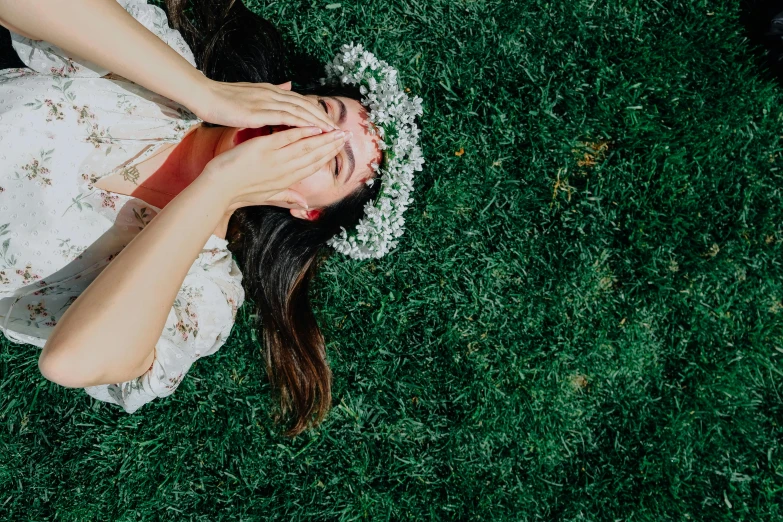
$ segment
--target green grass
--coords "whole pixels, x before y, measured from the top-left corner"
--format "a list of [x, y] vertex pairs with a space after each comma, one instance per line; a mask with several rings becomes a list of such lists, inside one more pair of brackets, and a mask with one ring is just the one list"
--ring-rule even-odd
[[360, 42], [399, 68], [404, 85], [424, 98], [423, 145], [427, 161], [407, 216], [408, 230], [398, 250], [380, 261], [354, 262], [334, 255], [322, 271], [313, 294], [335, 376], [333, 409], [325, 424], [290, 441], [272, 429], [270, 394], [258, 345], [247, 328], [249, 306], [241, 308], [232, 338], [218, 353], [197, 363], [174, 395], [149, 404], [130, 416], [83, 393], [47, 382], [37, 371], [38, 348], [3, 341], [0, 410], [0, 520], [185, 520], [485, 520], [730, 521], [783, 519], [783, 205], [783, 92], [760, 73], [754, 51], [742, 34], [737, 1], [531, 0], [388, 0], [363, 2], [285, 1], [249, 3], [284, 30], [293, 44], [325, 61], [346, 41]]

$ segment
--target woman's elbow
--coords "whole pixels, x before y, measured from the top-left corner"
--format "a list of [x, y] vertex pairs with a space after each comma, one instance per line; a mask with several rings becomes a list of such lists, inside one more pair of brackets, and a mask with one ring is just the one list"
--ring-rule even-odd
[[101, 384], [102, 376], [95, 375], [87, 372], [82, 368], [75, 366], [73, 360], [65, 361], [60, 360], [61, 358], [49, 355], [44, 351], [39, 358], [38, 363], [39, 370], [46, 379], [62, 386], [70, 388], [81, 388]]
[[79, 388], [87, 386], [84, 382], [84, 377], [74, 373], [72, 368], [68, 368], [64, 365], [52, 360], [52, 358], [39, 357], [38, 364], [39, 371], [46, 379], [59, 385], [70, 388]]
[[85, 368], [85, 364], [76, 362], [73, 356], [69, 356], [64, 360], [62, 354], [74, 353], [66, 350], [44, 350], [38, 360], [38, 368], [42, 375], [48, 380], [65, 387], [74, 388], [81, 388], [106, 384], [118, 383], [136, 379], [147, 372], [154, 359], [154, 351], [150, 351], [150, 355], [145, 360], [142, 367], [129, 369], [124, 367], [117, 367], [98, 372]]

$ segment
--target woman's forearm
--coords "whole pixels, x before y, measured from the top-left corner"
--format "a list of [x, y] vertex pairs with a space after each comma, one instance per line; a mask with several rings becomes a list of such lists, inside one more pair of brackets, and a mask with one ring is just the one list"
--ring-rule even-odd
[[179, 103], [193, 110], [206, 94], [209, 80], [185, 59], [135, 19], [115, 0], [0, 0], [0, 23], [25, 36], [46, 41], [128, 79], [150, 90]]
[[157, 216], [123, 249], [65, 312], [51, 333], [39, 358], [39, 368], [46, 377], [65, 386], [78, 387], [127, 381], [144, 373], [143, 363], [148, 360], [163, 330], [167, 317], [187, 273], [214, 229], [223, 218], [230, 201], [208, 175], [201, 175], [165, 206]]

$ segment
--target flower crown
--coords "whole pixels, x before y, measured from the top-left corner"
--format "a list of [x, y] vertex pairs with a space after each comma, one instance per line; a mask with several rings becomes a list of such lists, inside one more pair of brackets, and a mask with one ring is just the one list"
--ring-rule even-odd
[[[349, 232], [342, 226], [342, 232], [327, 240], [327, 244], [336, 250], [355, 259], [380, 258], [397, 245], [397, 238], [404, 233], [404, 222], [403, 214], [411, 200], [414, 171], [421, 171], [424, 161], [419, 143], [419, 129], [413, 119], [422, 114], [422, 99], [417, 96], [409, 98], [400, 87], [397, 81], [397, 71], [358, 44], [343, 44], [341, 51], [326, 67], [326, 78], [321, 78], [321, 84], [342, 84], [359, 85], [362, 105], [369, 109], [370, 133], [380, 135], [379, 148], [385, 151], [382, 164], [371, 163], [371, 167], [379, 175], [382, 185], [377, 199], [366, 203], [364, 208], [365, 214], [354, 230]], [[366, 182], [371, 186], [376, 180], [372, 178]]]

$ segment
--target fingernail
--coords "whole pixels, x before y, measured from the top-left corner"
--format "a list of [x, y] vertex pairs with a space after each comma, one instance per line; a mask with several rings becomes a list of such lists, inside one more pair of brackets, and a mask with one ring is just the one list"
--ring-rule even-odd
[[344, 137], [345, 135], [346, 134], [342, 131], [336, 131], [334, 134], [334, 140], [338, 140]]
[[345, 134], [345, 140], [348, 141], [353, 135], [354, 134], [350, 131]]
[[321, 129], [317, 127], [312, 127], [308, 129], [311, 134], [319, 134], [323, 132], [322, 129]]

